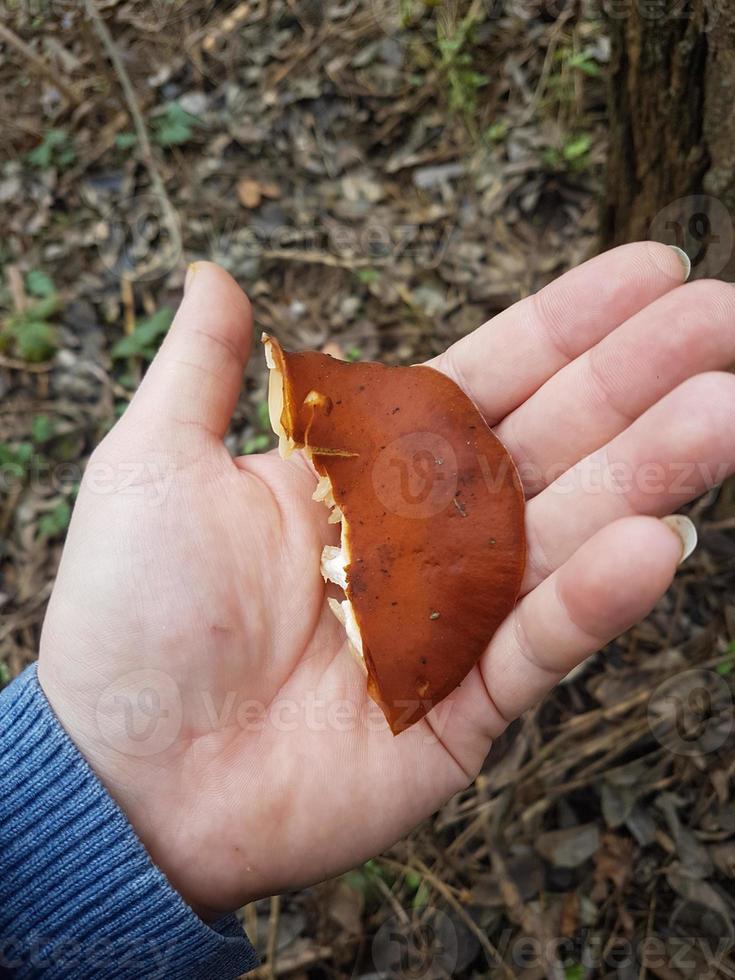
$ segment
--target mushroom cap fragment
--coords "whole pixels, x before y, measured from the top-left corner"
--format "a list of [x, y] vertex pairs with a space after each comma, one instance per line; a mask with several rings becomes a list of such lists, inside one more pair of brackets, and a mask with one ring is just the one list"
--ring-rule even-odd
[[342, 522], [341, 549], [328, 545], [322, 558], [322, 574], [345, 589], [345, 603], [330, 602], [350, 636], [350, 647], [364, 660], [369, 695], [380, 705], [395, 735], [415, 723], [459, 685], [479, 659], [496, 629], [514, 607], [525, 565], [524, 494], [513, 461], [469, 397], [447, 376], [427, 366], [395, 367], [374, 363], [347, 363], [317, 352], [288, 353], [264, 334], [270, 377], [269, 404], [282, 455], [304, 448], [320, 478], [315, 497], [324, 500]]

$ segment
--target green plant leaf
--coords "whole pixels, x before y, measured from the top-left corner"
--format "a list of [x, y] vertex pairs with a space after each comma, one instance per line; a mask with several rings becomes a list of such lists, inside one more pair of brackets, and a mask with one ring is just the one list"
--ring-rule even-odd
[[12, 325], [15, 332], [22, 328], [23, 323], [30, 320], [47, 320], [58, 310], [59, 304], [59, 295], [55, 293], [51, 295], [37, 300], [29, 305], [21, 312], [15, 314], [8, 320]]
[[405, 874], [405, 881], [407, 886], [412, 892], [416, 892], [422, 883], [423, 879], [419, 873], [413, 870], [408, 870]]
[[504, 120], [499, 120], [489, 126], [486, 131], [487, 138], [493, 142], [502, 142], [506, 137], [509, 131], [509, 124]]
[[592, 138], [587, 134], [583, 134], [578, 137], [567, 142], [564, 147], [563, 152], [564, 159], [569, 162], [578, 161], [588, 153], [592, 144]]
[[162, 146], [182, 145], [191, 139], [194, 127], [201, 125], [199, 118], [189, 113], [181, 107], [178, 102], [169, 102], [153, 119], [153, 131], [154, 139]]
[[591, 77], [596, 77], [600, 75], [601, 71], [600, 65], [584, 52], [579, 52], [570, 56], [567, 61], [568, 66], [579, 70]]
[[430, 889], [423, 880], [412, 898], [412, 908], [416, 909], [427, 905], [429, 901], [431, 893]]
[[268, 433], [271, 432], [269, 408], [267, 400], [265, 400], [258, 403], [256, 410], [258, 424], [261, 430]]
[[34, 296], [44, 298], [48, 298], [56, 295], [56, 290], [53, 281], [47, 274], [40, 270], [30, 270], [26, 276], [26, 288], [29, 293]]
[[358, 870], [353, 870], [341, 875], [342, 879], [355, 891], [364, 894], [369, 890], [371, 884], [367, 877]]
[[268, 449], [270, 444], [270, 437], [262, 432], [245, 440], [242, 449], [243, 454], [250, 454], [262, 452]]
[[121, 132], [116, 136], [115, 143], [115, 147], [120, 150], [125, 150], [129, 149], [135, 145], [137, 141], [136, 133], [131, 132]]
[[584, 980], [586, 971], [582, 964], [572, 964], [565, 966], [565, 980]]
[[22, 476], [28, 465], [32, 457], [34, 448], [31, 443], [23, 442], [14, 446], [0, 443], [0, 467], [14, 471], [18, 476]]
[[150, 317], [137, 323], [133, 333], [123, 337], [114, 345], [111, 351], [111, 356], [116, 359], [139, 356], [149, 360], [154, 356], [157, 345], [170, 326], [173, 318], [173, 311], [168, 307], [163, 307]]
[[71, 515], [71, 508], [69, 504], [66, 500], [60, 500], [53, 509], [42, 515], [38, 524], [38, 532], [41, 537], [48, 538], [55, 537], [65, 531], [68, 526]]
[[55, 165], [63, 168], [70, 165], [76, 158], [76, 153], [69, 136], [65, 130], [57, 128], [50, 128], [44, 135], [42, 142], [28, 154], [28, 161], [42, 169]]
[[31, 426], [31, 433], [34, 444], [42, 445], [48, 442], [54, 437], [55, 431], [55, 427], [52, 419], [48, 415], [40, 414], [33, 418]]
[[356, 276], [362, 283], [368, 285], [377, 281], [380, 277], [380, 273], [377, 269], [369, 267], [356, 269]]
[[56, 332], [52, 325], [42, 320], [34, 320], [24, 319], [18, 323], [14, 331], [16, 349], [19, 357], [23, 360], [33, 363], [43, 362], [49, 359], [56, 349]]
[[715, 666], [715, 671], [721, 676], [728, 676], [735, 668], [735, 642], [731, 642], [726, 650], [726, 654], [721, 663]]

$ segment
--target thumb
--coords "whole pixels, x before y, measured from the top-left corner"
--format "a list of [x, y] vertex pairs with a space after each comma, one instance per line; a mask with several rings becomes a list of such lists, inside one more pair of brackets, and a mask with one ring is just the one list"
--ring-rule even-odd
[[226, 432], [241, 389], [243, 374], [250, 353], [252, 334], [252, 315], [249, 300], [231, 276], [220, 267], [210, 262], [198, 262], [191, 265], [187, 273], [184, 297], [168, 333], [147, 372], [128, 410], [147, 427], [195, 426], [221, 440]]

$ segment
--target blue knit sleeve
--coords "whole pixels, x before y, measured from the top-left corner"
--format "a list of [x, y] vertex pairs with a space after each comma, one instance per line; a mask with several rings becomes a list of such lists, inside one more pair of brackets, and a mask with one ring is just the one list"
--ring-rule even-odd
[[234, 978], [256, 966], [257, 958], [235, 917], [230, 915], [209, 928], [192, 912], [153, 863], [125, 817], [66, 734], [40, 688], [34, 664], [0, 693], [0, 975], [81, 980], [103, 976], [122, 978]]

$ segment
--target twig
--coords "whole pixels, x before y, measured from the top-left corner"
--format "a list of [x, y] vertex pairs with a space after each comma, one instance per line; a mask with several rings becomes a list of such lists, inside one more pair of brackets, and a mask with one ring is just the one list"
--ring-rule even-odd
[[250, 941], [253, 946], [257, 946], [258, 942], [258, 921], [257, 908], [255, 902], [250, 902], [245, 908], [244, 912], [246, 932]]
[[177, 214], [167, 194], [164, 182], [159, 171], [135, 91], [114, 40], [99, 12], [94, 0], [85, 0], [85, 7], [95, 29], [101, 40], [121, 85], [136, 134], [139, 152], [148, 171], [154, 192], [160, 199], [164, 216], [172, 241], [174, 251], [181, 253], [182, 242]]
[[727, 531], [735, 529], [735, 518], [727, 518], [719, 521], [706, 522], [704, 526], [708, 531]]
[[20, 38], [7, 26], [0, 24], [0, 38], [24, 56], [36, 70], [40, 74], [50, 81], [67, 100], [74, 105], [80, 105], [84, 97], [77, 91], [75, 87], [60, 77], [58, 72], [53, 69], [45, 60], [38, 55]]
[[393, 892], [383, 880], [380, 876], [375, 876], [375, 883], [387, 900], [402, 925], [406, 925], [410, 922], [410, 918], [407, 912], [400, 904]]
[[53, 365], [49, 362], [40, 363], [28, 362], [21, 360], [8, 357], [4, 355], [0, 355], [0, 367], [12, 370], [16, 370], [34, 374], [45, 374], [52, 370]]
[[[321, 965], [332, 958], [334, 951], [331, 946], [308, 944], [286, 952], [279, 958], [275, 972], [276, 976], [281, 976], [298, 971], [302, 972], [307, 968]], [[268, 969], [268, 964], [263, 964], [247, 975], [247, 980], [270, 980], [271, 975]]]
[[130, 335], [134, 332], [136, 324], [134, 296], [132, 282], [128, 276], [124, 275], [121, 280], [121, 296], [124, 308], [124, 331], [126, 335]]
[[[0, 507], [0, 535], [5, 537], [15, 512], [16, 508], [24, 489], [24, 484], [19, 482], [15, 484], [9, 492], [6, 491], [6, 496], [1, 509]], [[18, 626], [17, 622], [13, 622], [12, 629], [15, 630]]]
[[[495, 963], [509, 980], [513, 980], [513, 975], [497, 949], [454, 895], [452, 890], [418, 858], [413, 858], [412, 866], [445, 900], [454, 910], [470, 931], [474, 934], [488, 959], [488, 967]], [[381, 856], [379, 861], [406, 870], [406, 866], [400, 862], [393, 859]]]
[[[16, 630], [35, 624], [43, 616], [45, 604], [51, 592], [53, 582], [49, 581], [30, 600], [26, 602], [17, 610], [13, 619], [0, 627], [0, 642], [2, 642]], [[12, 515], [14, 508], [12, 504], [8, 504], [7, 510]], [[19, 487], [19, 492], [22, 492], [22, 487]]]
[[[645, 941], [643, 948], [647, 948], [647, 943], [648, 937], [652, 935], [656, 905], [656, 895], [653, 893], [649, 902], [649, 908], [647, 920]], [[645, 955], [641, 959], [640, 971], [639, 971], [638, 980], [645, 980], [647, 973], [647, 963]]]
[[[554, 942], [550, 929], [539, 912], [530, 904], [524, 902], [517, 886], [509, 875], [504, 858], [498, 850], [491, 849], [490, 858], [493, 871], [499, 882], [500, 893], [509, 914], [510, 919], [520, 926], [524, 931], [537, 939], [541, 946], [545, 976], [555, 979], [564, 976], [564, 970], [555, 952], [558, 948]], [[492, 840], [488, 840], [488, 846], [492, 846]]]
[[276, 957], [278, 933], [280, 914], [280, 896], [273, 896], [270, 900], [270, 911], [268, 935], [267, 948], [267, 965], [269, 976], [273, 979], [276, 975]]
[[266, 249], [260, 252], [261, 258], [299, 262], [307, 264], [320, 264], [331, 267], [351, 269], [365, 267], [378, 267], [387, 265], [387, 260], [369, 259], [352, 259], [336, 256], [326, 252], [312, 251], [303, 251], [283, 249]]
[[551, 30], [547, 49], [536, 89], [524, 112], [521, 117], [521, 124], [524, 125], [532, 119], [542, 98], [543, 98], [551, 71], [558, 41], [558, 36], [562, 31], [566, 22], [573, 14], [571, 9], [562, 13], [555, 22]]
[[251, 6], [249, 2], [241, 2], [234, 10], [227, 14], [219, 24], [212, 30], [208, 32], [201, 42], [201, 48], [205, 53], [210, 54], [213, 52], [223, 37], [231, 35], [239, 26], [239, 25], [247, 20], [250, 14]]
[[21, 312], [27, 307], [27, 298], [24, 283], [23, 276], [20, 270], [16, 265], [11, 263], [6, 268], [6, 276], [14, 307], [17, 312]]

